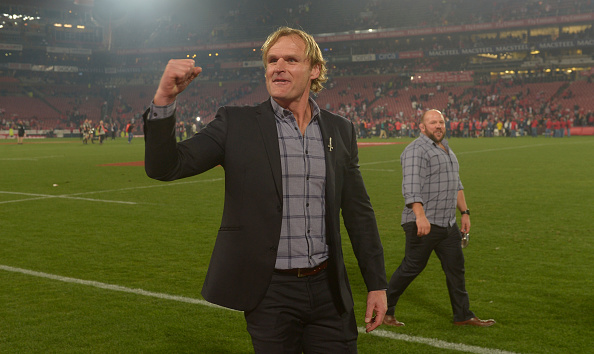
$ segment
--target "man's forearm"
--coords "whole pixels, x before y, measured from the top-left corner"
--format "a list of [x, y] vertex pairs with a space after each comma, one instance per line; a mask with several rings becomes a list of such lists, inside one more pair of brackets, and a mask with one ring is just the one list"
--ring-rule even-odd
[[426, 217], [424, 209], [422, 203], [416, 202], [417, 203], [412, 203], [411, 208], [417, 220]]

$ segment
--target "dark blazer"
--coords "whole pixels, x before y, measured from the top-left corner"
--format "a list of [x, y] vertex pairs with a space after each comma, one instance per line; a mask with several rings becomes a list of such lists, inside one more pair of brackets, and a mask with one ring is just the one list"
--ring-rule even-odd
[[[207, 301], [229, 308], [245, 311], [253, 309], [264, 297], [274, 269], [283, 213], [281, 164], [276, 123], [271, 103], [267, 101], [252, 107], [220, 107], [214, 120], [193, 137], [177, 144], [175, 136], [175, 116], [160, 120], [147, 120], [148, 111], [145, 115], [145, 169], [149, 177], [165, 182], [200, 174], [220, 164], [225, 169], [225, 198], [221, 224], [201, 293]], [[383, 253], [374, 213], [359, 170], [355, 128], [347, 119], [322, 110], [319, 122], [326, 152], [326, 236], [330, 251], [328, 270], [335, 302], [341, 311], [348, 311], [354, 307], [342, 253], [340, 229], [340, 209], [368, 291], [387, 289]]]

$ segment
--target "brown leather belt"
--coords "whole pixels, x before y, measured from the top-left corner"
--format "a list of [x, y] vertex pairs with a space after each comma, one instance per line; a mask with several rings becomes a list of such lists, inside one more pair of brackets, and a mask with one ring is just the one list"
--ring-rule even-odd
[[302, 277], [311, 276], [317, 274], [323, 270], [327, 268], [328, 262], [327, 260], [314, 267], [310, 268], [305, 268], [283, 269], [275, 269], [275, 272], [288, 275], [293, 275], [298, 277]]

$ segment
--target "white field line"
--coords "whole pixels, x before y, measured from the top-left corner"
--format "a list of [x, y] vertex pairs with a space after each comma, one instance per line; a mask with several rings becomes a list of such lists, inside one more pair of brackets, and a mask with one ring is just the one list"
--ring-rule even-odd
[[214, 178], [216, 179], [199, 180], [191, 181], [175, 182], [171, 182], [156, 184], [155, 185], [143, 186], [129, 187], [117, 189], [108, 190], [94, 191], [79, 193], [69, 194], [73, 196], [90, 194], [105, 193], [117, 192], [121, 191], [142, 189], [157, 188], [168, 187], [186, 184], [202, 183], [220, 181], [225, 179], [223, 178]]
[[56, 158], [64, 157], [64, 155], [55, 155], [53, 156], [45, 156], [31, 157], [11, 158], [0, 158], [0, 161], [37, 161], [41, 159]]
[[0, 202], [0, 204], [14, 203], [17, 202], [37, 200], [54, 198], [67, 199], [83, 200], [87, 201], [100, 202], [110, 203], [125, 204], [134, 205], [139, 203], [123, 201], [106, 200], [86, 198], [67, 196], [69, 195], [51, 195], [39, 194], [25, 193], [4, 191], [0, 191], [0, 194], [14, 194], [19, 195], [32, 196], [36, 198], [31, 198], [15, 200], [7, 201]]
[[21, 273], [27, 275], [70, 283], [91, 286], [97, 288], [128, 293], [145, 296], [181, 302], [201, 305], [211, 307], [225, 309], [225, 308], [210, 303], [204, 300], [196, 299], [185, 297], [147, 291], [140, 289], [136, 289], [94, 281], [85, 280], [74, 278], [66, 277], [35, 271], [19, 268], [12, 267], [4, 265], [0, 265], [0, 269], [10, 272]]
[[[377, 329], [372, 332], [368, 333], [379, 337], [416, 343], [428, 345], [442, 349], [455, 350], [457, 351], [481, 354], [516, 354], [513, 352], [506, 351], [469, 345], [458, 343], [453, 343], [433, 338], [427, 338], [407, 335], [379, 329]], [[358, 327], [360, 333], [365, 333], [365, 329], [362, 327]]]
[[5, 191], [0, 191], [0, 194], [11, 194], [32, 197], [30, 198], [6, 201], [0, 202], [0, 204], [4, 204], [45, 199], [56, 198], [67, 199], [82, 200], [96, 202], [115, 203], [122, 204], [135, 205], [140, 203], [125, 201], [119, 201], [76, 197], [81, 195], [105, 193], [117, 192], [121, 191], [142, 189], [173, 186], [183, 184], [187, 184], [205, 182], [212, 182], [222, 180], [224, 178], [218, 178], [216, 179], [202, 180], [159, 184], [147, 186], [142, 186], [122, 188], [118, 189], [95, 191], [62, 195], [58, 195], [38, 194], [17, 192]]
[[[102, 289], [121, 292], [167, 300], [193, 304], [232, 311], [235, 311], [208, 302], [204, 300], [148, 291], [141, 289], [137, 289], [99, 282], [67, 277], [35, 271], [3, 265], [0, 265], [0, 269], [8, 272], [19, 273], [32, 276], [69, 283], [89, 286]], [[437, 339], [412, 336], [408, 335], [400, 334], [389, 331], [377, 329], [367, 334], [385, 338], [422, 344], [444, 349], [455, 350], [463, 352], [482, 354], [515, 354], [514, 352], [510, 352], [497, 349], [486, 348], [458, 343], [452, 343]], [[365, 333], [365, 328], [358, 327], [359, 333]]]

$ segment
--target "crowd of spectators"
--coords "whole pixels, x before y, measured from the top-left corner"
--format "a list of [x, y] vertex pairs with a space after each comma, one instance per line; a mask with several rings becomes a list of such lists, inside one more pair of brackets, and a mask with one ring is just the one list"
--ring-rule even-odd
[[[583, 107], [572, 100], [576, 94], [568, 81], [558, 81], [556, 91], [550, 94], [538, 90], [540, 84], [551, 80], [537, 81], [526, 76], [517, 75], [508, 79], [495, 79], [483, 78], [480, 83], [464, 87], [427, 84], [411, 84], [404, 76], [390, 75], [381, 76], [375, 75], [365, 76], [357, 75], [363, 83], [363, 89], [359, 91], [348, 84], [337, 84], [333, 78], [326, 85], [326, 91], [338, 93], [341, 103], [335, 106], [322, 106], [350, 119], [360, 128], [361, 137], [378, 136], [385, 130], [384, 137], [413, 136], [418, 133], [417, 121], [426, 108], [436, 108], [442, 110], [448, 119], [448, 129], [454, 137], [499, 136], [522, 134], [532, 134], [532, 127], [538, 128], [538, 135], [555, 128], [556, 123], [566, 127], [577, 126], [594, 126], [594, 113], [592, 108]], [[128, 93], [124, 94], [117, 89], [84, 90], [84, 95], [77, 94], [77, 86], [65, 85], [42, 85], [38, 87], [39, 91], [68, 98], [68, 107], [62, 107], [63, 113], [54, 129], [71, 129], [74, 133], [81, 123], [89, 118], [78, 109], [91, 94], [100, 97], [102, 104], [96, 108], [100, 113], [99, 117], [118, 133], [131, 121], [141, 121], [140, 116], [150, 100], [150, 90], [138, 90], [136, 97]], [[240, 81], [234, 86], [225, 85], [215, 94], [204, 95], [204, 88], [198, 80], [178, 102], [178, 117], [184, 124], [186, 133], [193, 130], [188, 128], [205, 122], [196, 123], [196, 118], [211, 115], [222, 105], [234, 103], [262, 88], [263, 82]], [[41, 120], [35, 117], [16, 117], [0, 107], [1, 129], [10, 129], [19, 118], [30, 129], [45, 129]], [[411, 112], [396, 112], [374, 102], [384, 98], [410, 101]], [[447, 103], [437, 107], [431, 100], [434, 94], [447, 93]], [[129, 103], [130, 98], [139, 100], [146, 105], [140, 108]], [[428, 93], [410, 94], [408, 90], [418, 90]], [[592, 90], [590, 78], [584, 90]], [[69, 92], [65, 87], [73, 87]], [[351, 73], [357, 68], [350, 68]]]
[[[419, 133], [418, 122], [425, 109], [433, 108], [440, 109], [446, 118], [447, 137], [471, 138], [482, 137], [513, 137], [532, 136], [559, 137], [570, 136], [570, 129], [575, 126], [579, 127], [594, 126], [594, 109], [583, 107], [571, 100], [574, 93], [569, 87], [569, 83], [559, 83], [560, 88], [553, 94], [549, 96], [542, 91], [533, 92], [539, 86], [528, 83], [521, 77], [506, 79], [498, 79], [491, 82], [486, 82], [482, 85], [468, 86], [459, 94], [448, 92], [447, 104], [443, 107], [425, 106], [428, 97], [409, 96], [413, 112], [409, 115], [398, 112], [391, 112], [375, 105], [369, 113], [364, 108], [373, 102], [365, 101], [364, 105], [355, 104], [351, 109], [349, 105], [339, 107], [337, 113], [350, 118], [355, 122], [361, 138], [376, 136], [385, 138], [416, 137]], [[594, 90], [590, 79], [586, 90]], [[503, 91], [514, 93], [502, 94]], [[427, 90], [434, 91], [432, 87]]]
[[[114, 21], [113, 48], [143, 48], [253, 40], [260, 40], [278, 24], [301, 27], [313, 33], [337, 32], [357, 29], [419, 27], [502, 21], [594, 12], [593, 3], [573, 0], [485, 1], [456, 0], [426, 1], [355, 0], [318, 2], [299, 0], [264, 1], [256, 6], [246, 0], [221, 0], [221, 6], [210, 8], [212, 21], [187, 21], [182, 15], [191, 17], [192, 13], [162, 14], [153, 22], [142, 16], [132, 17], [124, 13]], [[72, 55], [40, 55], [40, 51], [24, 49], [17, 61], [46, 65], [62, 64], [79, 66], [83, 71], [77, 74], [33, 73], [14, 72], [10, 75], [33, 87], [42, 87], [41, 95], [72, 97], [63, 111], [55, 127], [72, 127], [89, 118], [80, 108], [91, 95], [101, 100], [101, 117], [119, 126], [139, 117], [141, 109], [118, 91], [118, 87], [134, 85], [156, 86], [166, 60], [163, 55], [121, 56], [98, 54], [90, 56]], [[411, 73], [472, 70], [471, 56], [435, 57], [425, 56], [421, 58], [354, 63], [329, 62], [331, 78], [383, 75], [385, 80], [368, 82], [374, 93], [369, 95], [351, 91], [348, 86], [336, 87], [345, 101], [332, 109], [363, 126], [371, 125], [364, 130], [389, 121], [401, 121], [407, 132], [415, 132], [411, 128], [428, 97], [410, 97], [415, 113], [408, 118], [401, 112], [392, 112], [383, 105], [373, 105], [381, 97], [408, 98], [407, 89], [418, 85], [410, 82]], [[571, 120], [575, 125], [591, 124], [591, 113], [559, 108], [557, 100], [570, 100], [571, 90], [562, 91], [558, 97], [537, 98], [525, 91], [513, 97], [500, 95], [493, 99], [493, 93], [510, 84], [506, 81], [491, 83], [491, 76], [476, 73], [474, 87], [459, 95], [453, 94], [447, 107], [442, 107], [454, 123], [460, 121], [463, 127], [476, 127], [475, 119], [484, 124], [519, 120]], [[486, 37], [463, 34], [347, 42], [324, 45], [324, 53], [327, 58], [356, 54], [376, 54], [406, 51], [423, 51], [453, 48], [466, 48], [524, 43], [531, 44], [559, 40], [594, 38], [594, 28], [586, 27], [580, 32], [533, 35], [526, 31], [524, 35]], [[188, 90], [187, 99], [180, 101], [179, 110], [182, 119], [193, 123], [196, 117], [214, 112], [218, 106], [234, 102], [253, 92], [263, 81], [261, 68], [222, 69], [221, 63], [244, 60], [259, 61], [260, 51], [246, 48], [231, 50], [217, 59], [209, 59], [200, 79], [212, 82], [242, 81], [241, 85], [206, 97], [201, 95], [199, 86]], [[570, 77], [543, 64], [525, 75], [516, 75], [512, 85], [524, 85], [536, 82], [577, 80], [575, 72]], [[11, 22], [11, 28], [0, 30], [0, 40], [31, 36], [31, 31], [39, 31], [39, 38], [56, 39], [41, 29], [46, 18], [25, 27], [23, 19]], [[74, 21], [90, 21], [92, 10], [69, 13], [56, 9], [40, 13]], [[99, 72], [107, 67], [135, 67], [141, 71], [126, 75], [106, 75]], [[54, 92], [53, 86], [80, 85], [101, 89], [97, 91]], [[478, 111], [477, 106], [498, 106], [497, 110], [486, 113]], [[24, 119], [29, 127], [40, 127], [39, 118]], [[3, 115], [3, 127], [9, 126], [12, 119]], [[534, 56], [519, 56], [520, 60], [533, 60]], [[326, 84], [329, 89], [336, 88], [332, 79]], [[25, 2], [21, 8], [31, 10], [30, 2]], [[586, 48], [584, 55], [593, 51]], [[3, 61], [16, 59], [4, 57]]]

